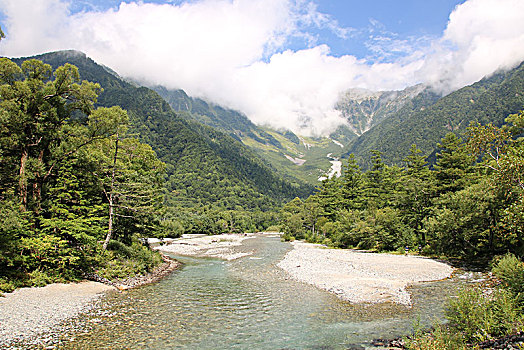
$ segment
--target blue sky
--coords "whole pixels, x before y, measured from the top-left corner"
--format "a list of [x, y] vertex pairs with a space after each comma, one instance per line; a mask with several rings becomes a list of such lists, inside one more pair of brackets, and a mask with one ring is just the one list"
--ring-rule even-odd
[[160, 84], [170, 88], [181, 88], [191, 95], [201, 97], [245, 113], [253, 122], [291, 130], [306, 135], [325, 135], [344, 122], [334, 107], [341, 94], [352, 88], [363, 88], [373, 90], [399, 90], [419, 83], [427, 85], [444, 94], [472, 83], [500, 69], [512, 68], [524, 60], [524, 0], [518, 0], [201, 0], [143, 1], [93, 0], [0, 0], [0, 23], [7, 37], [0, 42], [0, 55], [18, 57], [65, 49], [79, 50], [124, 76], [146, 84]]

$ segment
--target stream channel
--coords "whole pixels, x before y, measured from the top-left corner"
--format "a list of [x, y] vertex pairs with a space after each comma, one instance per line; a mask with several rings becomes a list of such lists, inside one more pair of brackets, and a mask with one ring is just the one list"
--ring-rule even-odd
[[253, 255], [232, 261], [206, 258], [175, 257], [185, 264], [182, 268], [157, 283], [118, 293], [110, 293], [102, 300], [100, 309], [76, 321], [84, 325], [85, 330], [68, 335], [61, 347], [65, 349], [363, 349], [371, 347], [371, 340], [378, 338], [390, 338], [411, 333], [417, 319], [423, 325], [431, 325], [443, 319], [443, 303], [447, 295], [453, 294], [459, 285], [465, 282], [459, 277], [440, 282], [426, 283], [411, 288], [414, 302], [412, 308], [390, 304], [368, 305], [355, 305], [341, 300], [329, 293], [308, 285], [291, 280], [287, 274], [276, 265], [292, 247], [289, 243], [281, 243], [278, 237], [262, 237], [244, 240], [241, 250], [252, 251]]

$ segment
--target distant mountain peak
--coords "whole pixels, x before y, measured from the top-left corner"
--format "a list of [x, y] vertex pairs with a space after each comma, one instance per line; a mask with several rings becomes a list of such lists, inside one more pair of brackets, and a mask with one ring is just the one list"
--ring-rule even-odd
[[422, 92], [426, 88], [421, 84], [398, 91], [375, 91], [359, 88], [353, 88], [346, 91], [339, 99], [335, 108], [341, 112], [343, 117], [347, 120], [349, 129], [358, 136], [360, 136], [382, 121], [388, 116], [398, 111], [410, 100]]

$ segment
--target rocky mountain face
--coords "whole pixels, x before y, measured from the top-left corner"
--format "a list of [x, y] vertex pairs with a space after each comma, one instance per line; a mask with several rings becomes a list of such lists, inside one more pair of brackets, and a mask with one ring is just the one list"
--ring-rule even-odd
[[359, 137], [376, 125], [380, 123], [389, 116], [394, 114], [400, 110], [404, 105], [424, 90], [424, 86], [420, 84], [415, 86], [407, 88], [401, 91], [374, 91], [363, 89], [350, 89], [343, 94], [336, 105], [336, 109], [341, 112], [343, 116], [348, 122], [347, 127]]
[[402, 106], [399, 110], [385, 117], [382, 122], [376, 125], [356, 139], [352, 140], [346, 149], [346, 155], [353, 153], [364, 168], [369, 167], [370, 151], [375, 150], [382, 152], [382, 159], [389, 164], [402, 164], [402, 160], [406, 157], [412, 144], [416, 144], [428, 158], [429, 163], [433, 161], [438, 142], [450, 131], [461, 137], [472, 121], [484, 124], [492, 123], [499, 126], [505, 123], [505, 119], [511, 114], [517, 113], [524, 108], [524, 62], [513, 69], [498, 72], [471, 85], [466, 86], [443, 97], [437, 95], [429, 88], [425, 89]]
[[327, 138], [318, 138], [304, 137], [287, 130], [278, 130], [265, 126], [259, 126], [254, 124], [242, 113], [204, 100], [187, 95], [182, 89], [170, 89], [160, 86], [154, 86], [153, 89], [168, 102], [179, 115], [187, 120], [199, 122], [219, 130], [238, 140], [254, 151], [274, 168], [278, 170], [282, 176], [291, 180], [298, 179], [311, 184], [318, 184], [318, 179], [328, 175], [332, 170], [332, 158], [340, 157], [346, 144], [355, 136], [351, 131], [341, 128], [338, 134], [334, 134]]

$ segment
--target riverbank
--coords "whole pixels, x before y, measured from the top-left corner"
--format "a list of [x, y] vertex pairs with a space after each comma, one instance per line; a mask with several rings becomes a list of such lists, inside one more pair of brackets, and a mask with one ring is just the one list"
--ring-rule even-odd
[[61, 326], [64, 322], [96, 309], [98, 300], [108, 292], [128, 289], [156, 282], [181, 266], [180, 262], [163, 255], [163, 263], [148, 274], [132, 277], [119, 281], [109, 281], [93, 275], [88, 277], [99, 281], [88, 281], [67, 284], [57, 283], [38, 288], [34, 287], [18, 289], [11, 293], [6, 293], [0, 299], [0, 348], [18, 348], [51, 346], [57, 339], [61, 332]]
[[409, 306], [411, 302], [411, 296], [407, 290], [408, 286], [416, 283], [440, 280], [450, 277], [453, 272], [453, 268], [446, 264], [422, 257], [360, 252], [351, 250], [328, 249], [320, 245], [300, 242], [293, 242], [294, 249], [288, 253], [278, 266], [287, 272], [293, 279], [310, 284], [335, 294], [339, 297], [353, 303], [372, 303], [391, 302]]
[[210, 236], [197, 236], [185, 235], [181, 238], [170, 241], [168, 244], [157, 246], [153, 248], [165, 253], [169, 253], [177, 255], [218, 258], [230, 261], [253, 254], [249, 252], [241, 252], [234, 249], [242, 245], [242, 241], [253, 237], [261, 233], [247, 233], [245, 234], [226, 234]]
[[5, 293], [4, 297], [0, 298], [0, 348], [5, 348], [9, 343], [20, 342], [37, 345], [41, 343], [40, 336], [53, 330], [64, 321], [77, 316], [94, 308], [97, 300], [107, 292], [117, 288], [99, 282], [88, 281], [84, 282], [65, 284], [60, 283], [52, 284], [42, 287], [20, 288], [11, 293]]

